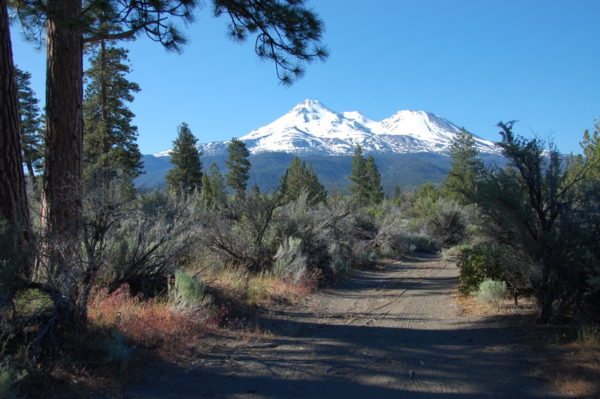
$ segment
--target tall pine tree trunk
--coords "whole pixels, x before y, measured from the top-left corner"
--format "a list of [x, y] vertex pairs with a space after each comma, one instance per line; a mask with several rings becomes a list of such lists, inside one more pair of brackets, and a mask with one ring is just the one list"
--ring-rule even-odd
[[81, 210], [82, 206], [81, 189], [82, 158], [83, 150], [83, 118], [82, 113], [83, 91], [83, 44], [82, 35], [75, 23], [81, 11], [81, 0], [48, 0], [49, 15], [46, 26], [47, 64], [46, 95], [47, 136], [46, 141], [45, 169], [42, 198], [42, 225], [51, 236], [67, 239], [77, 237], [81, 222]]
[[[12, 53], [6, 0], [0, 0], [0, 213], [11, 225], [14, 235], [17, 248], [23, 247], [28, 241], [30, 229], [28, 207], [25, 186], [25, 180], [22, 163], [22, 155], [19, 132], [18, 99]], [[28, 267], [23, 272], [25, 277], [30, 277], [30, 271]]]

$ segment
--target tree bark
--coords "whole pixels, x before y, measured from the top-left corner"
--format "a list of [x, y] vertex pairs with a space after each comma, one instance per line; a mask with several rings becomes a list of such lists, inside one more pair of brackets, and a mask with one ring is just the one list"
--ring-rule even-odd
[[48, 17], [46, 26], [47, 66], [46, 89], [46, 116], [47, 130], [45, 164], [41, 212], [44, 231], [52, 236], [65, 239], [77, 237], [81, 224], [81, 210], [82, 206], [81, 185], [83, 142], [83, 116], [82, 112], [83, 94], [83, 39], [76, 22], [81, 12], [81, 0], [48, 0]]
[[[25, 247], [30, 236], [30, 223], [22, 158], [22, 152], [19, 131], [19, 123], [17, 88], [15, 77], [10, 36], [9, 23], [6, 0], [0, 0], [0, 213], [8, 222], [12, 228], [15, 239], [14, 243], [17, 249]], [[27, 266], [24, 272], [25, 277], [30, 277], [30, 271]]]

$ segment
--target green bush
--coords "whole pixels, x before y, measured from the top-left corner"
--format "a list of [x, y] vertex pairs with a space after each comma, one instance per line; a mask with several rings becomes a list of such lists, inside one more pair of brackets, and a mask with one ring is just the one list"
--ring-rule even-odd
[[340, 257], [335, 257], [330, 261], [329, 266], [331, 272], [334, 277], [343, 275], [348, 271], [349, 267], [348, 262], [342, 258]]
[[288, 237], [288, 239], [283, 241], [274, 257], [274, 263], [272, 273], [276, 276], [292, 282], [294, 284], [298, 284], [306, 274], [307, 270], [307, 257], [302, 251], [302, 241], [300, 238]]
[[17, 397], [15, 390], [17, 384], [28, 375], [27, 370], [18, 370], [12, 362], [8, 359], [4, 359], [0, 364], [0, 398], [12, 399]]
[[461, 281], [460, 291], [467, 294], [477, 290], [481, 282], [488, 279], [500, 280], [500, 271], [490, 255], [483, 245], [470, 248], [464, 248], [457, 264], [460, 269], [460, 283]]
[[103, 342], [102, 348], [106, 355], [106, 359], [110, 362], [122, 363], [126, 363], [130, 361], [135, 350], [135, 346], [129, 346], [126, 344], [127, 340], [125, 336], [119, 332], [113, 331], [110, 337]]
[[417, 252], [423, 253], [436, 254], [439, 249], [437, 244], [435, 240], [430, 236], [426, 234], [407, 234], [404, 238], [408, 245], [410, 252], [414, 253]]
[[177, 270], [175, 274], [174, 282], [170, 288], [170, 292], [175, 308], [181, 311], [192, 311], [197, 309], [203, 305], [206, 299], [206, 284], [201, 279], [182, 270]]
[[496, 281], [491, 279], [486, 279], [479, 284], [477, 295], [479, 299], [489, 303], [495, 306], [498, 306], [505, 296], [507, 292], [506, 283], [500, 281]]

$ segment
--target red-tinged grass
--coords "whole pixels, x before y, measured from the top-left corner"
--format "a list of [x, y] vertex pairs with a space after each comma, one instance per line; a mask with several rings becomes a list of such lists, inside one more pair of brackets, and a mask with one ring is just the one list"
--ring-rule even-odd
[[109, 328], [118, 330], [131, 340], [134, 345], [151, 350], [158, 354], [171, 356], [187, 352], [201, 343], [201, 339], [218, 324], [221, 312], [211, 313], [207, 311], [195, 313], [181, 313], [174, 310], [168, 302], [151, 299], [147, 300], [140, 297], [131, 295], [127, 286], [123, 286], [109, 295], [106, 291], [99, 292], [91, 302], [89, 308], [89, 317], [92, 324], [102, 328]]

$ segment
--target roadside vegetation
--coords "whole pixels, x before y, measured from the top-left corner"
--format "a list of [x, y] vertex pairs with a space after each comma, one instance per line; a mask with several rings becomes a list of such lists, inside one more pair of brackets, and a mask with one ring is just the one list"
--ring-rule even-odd
[[486, 167], [478, 162], [468, 135], [458, 135], [453, 151], [454, 164], [444, 188], [474, 212], [469, 229], [477, 232], [472, 239], [448, 253], [457, 258], [461, 283], [459, 289], [462, 294], [472, 294], [479, 302], [463, 295], [459, 301], [465, 311], [498, 315], [535, 314], [525, 320], [521, 328], [526, 331], [531, 345], [544, 359], [533, 367], [536, 375], [545, 379], [564, 395], [571, 397], [591, 398], [599, 395], [600, 357], [600, 299], [599, 294], [600, 234], [600, 145], [599, 126], [592, 132], [585, 131], [581, 145], [583, 154], [578, 156], [564, 156], [551, 146], [547, 146], [539, 139], [524, 139], [513, 134], [513, 123], [500, 123], [502, 140], [498, 145], [509, 163], [506, 168]]
[[[397, 258], [425, 251], [458, 260], [462, 293], [473, 293], [496, 308], [510, 297], [516, 306], [525, 298], [534, 298], [538, 324], [564, 327], [560, 342], [596, 349], [600, 306], [600, 129], [584, 135], [581, 156], [563, 156], [539, 140], [515, 136], [512, 123], [500, 124], [501, 140], [498, 146], [508, 163], [505, 169], [481, 163], [472, 137], [466, 130], [457, 135], [449, 153], [455, 162], [443, 186], [425, 184], [413, 193], [399, 191], [385, 199], [375, 158], [356, 147], [348, 184], [343, 192], [327, 192], [310, 165], [298, 158], [293, 159], [274, 193], [247, 186], [250, 166], [246, 144], [234, 138], [229, 143], [226, 172], [203, 164], [191, 128], [183, 122], [178, 128], [165, 190], [140, 193], [133, 181], [142, 172], [134, 116], [127, 107], [140, 88], [128, 79], [127, 53], [116, 41], [142, 32], [171, 49], [178, 49], [184, 38], [166, 19], [190, 20], [196, 1], [138, 1], [122, 11], [116, 2], [92, 2], [84, 14], [77, 1], [65, 0], [70, 6], [51, 8], [37, 2], [9, 2], [26, 32], [52, 26], [46, 45], [49, 50], [48, 92], [44, 118], [29, 84], [29, 75], [11, 63], [7, 2], [0, 0], [0, 59], [7, 78], [1, 80], [0, 191], [0, 397], [97, 388], [126, 381], [148, 359], [176, 360], [193, 354], [205, 335], [223, 328], [243, 330], [251, 327], [242, 321], [258, 310], [296, 302], [320, 286], [334, 283], [353, 268], [373, 267], [380, 258]], [[231, 15], [233, 36], [239, 40], [258, 30], [257, 56], [274, 61], [278, 77], [285, 84], [302, 75], [302, 63], [327, 57], [320, 43], [322, 22], [299, 1], [255, 1], [252, 6], [214, 0], [215, 13]], [[84, 92], [81, 48], [85, 42], [91, 59]]]
[[[174, 146], [173, 167], [166, 190], [141, 193], [132, 188], [130, 175], [101, 174], [111, 176], [107, 182], [92, 172], [86, 186], [81, 234], [77, 239], [45, 235], [35, 228], [35, 245], [25, 254], [36, 259], [35, 279], [26, 287], [19, 286], [14, 277], [23, 256], [4, 247], [2, 265], [2, 350], [5, 357], [1, 370], [5, 392], [36, 391], [77, 381], [79, 386], [96, 390], [98, 381], [117, 387], [135, 375], [136, 366], [151, 358], [177, 362], [193, 355], [205, 335], [233, 329], [247, 335], [257, 331], [252, 319], [257, 312], [297, 302], [322, 285], [332, 284], [353, 268], [373, 267], [381, 258], [399, 258], [424, 251], [458, 261], [462, 293], [473, 295], [492, 309], [516, 307], [536, 308], [539, 325], [571, 326], [561, 330], [561, 348], [550, 351], [561, 359], [585, 348], [597, 348], [597, 319], [595, 249], [585, 243], [595, 242], [597, 209], [593, 207], [598, 168], [592, 153], [599, 134], [585, 135], [585, 157], [573, 157], [553, 175], [544, 162], [559, 162], [536, 148], [537, 142], [521, 142], [510, 149], [523, 156], [533, 149], [537, 151], [539, 195], [548, 195], [568, 183], [559, 198], [569, 198], [554, 216], [554, 229], [574, 228], [570, 218], [585, 214], [587, 219], [578, 219], [578, 264], [544, 272], [544, 264], [532, 252], [531, 229], [543, 226], [534, 209], [529, 210], [536, 187], [529, 188], [513, 162], [504, 170], [480, 164], [467, 131], [456, 137], [451, 153], [456, 163], [443, 186], [424, 185], [418, 190], [383, 198], [376, 162], [365, 157], [357, 146], [347, 194], [326, 191], [309, 165], [297, 158], [291, 162], [276, 193], [261, 193], [257, 187], [247, 188], [249, 161], [243, 142], [231, 141], [229, 169], [223, 175], [214, 164], [204, 173], [191, 130], [182, 123]], [[67, 294], [85, 315], [77, 325], [64, 316]], [[548, 284], [555, 289], [569, 290], [568, 305], [565, 294], [556, 297], [550, 310], [543, 309]], [[46, 247], [59, 250], [63, 267], [56, 268], [45, 254]], [[10, 243], [10, 227], [3, 221], [1, 243]], [[572, 280], [553, 280], [549, 276], [573, 274]], [[511, 139], [511, 129], [502, 124], [505, 142]], [[508, 204], [519, 213], [498, 212]], [[559, 230], [550, 232], [547, 238], [563, 237]], [[559, 259], [568, 259], [564, 253], [552, 252]], [[518, 230], [531, 224], [525, 234]], [[563, 267], [552, 260], [550, 267]], [[502, 194], [500, 200], [490, 193]], [[503, 184], [501, 192], [494, 184]]]

